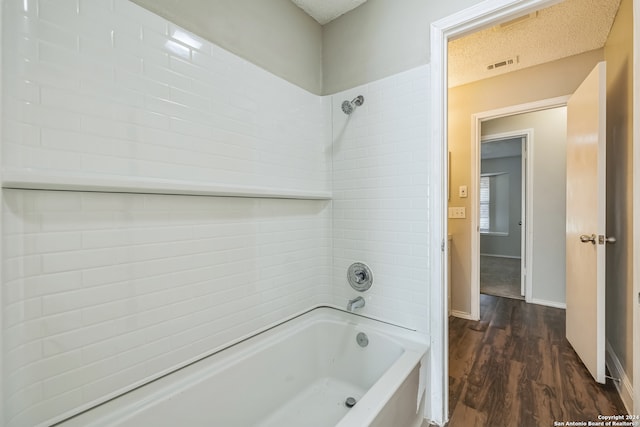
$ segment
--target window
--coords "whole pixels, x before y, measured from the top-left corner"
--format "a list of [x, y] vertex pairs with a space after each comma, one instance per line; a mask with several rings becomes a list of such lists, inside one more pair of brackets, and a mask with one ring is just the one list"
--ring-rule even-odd
[[491, 199], [490, 188], [490, 176], [481, 176], [480, 181], [480, 193], [479, 191], [480, 199], [480, 233], [489, 233], [491, 223], [490, 218], [490, 203]]
[[509, 231], [509, 173], [492, 173], [481, 175], [479, 196], [480, 200], [480, 213], [479, 218], [480, 234], [508, 235]]

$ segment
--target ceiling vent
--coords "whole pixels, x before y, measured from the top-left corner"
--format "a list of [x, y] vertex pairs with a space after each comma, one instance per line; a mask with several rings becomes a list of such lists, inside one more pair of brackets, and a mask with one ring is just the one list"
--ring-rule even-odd
[[487, 65], [486, 69], [490, 71], [499, 69], [514, 65], [519, 63], [519, 56], [515, 56], [515, 57], [510, 58], [496, 62]]
[[538, 15], [537, 11], [529, 14], [517, 17], [506, 22], [500, 24], [494, 27], [497, 31], [506, 29], [523, 23], [535, 19]]

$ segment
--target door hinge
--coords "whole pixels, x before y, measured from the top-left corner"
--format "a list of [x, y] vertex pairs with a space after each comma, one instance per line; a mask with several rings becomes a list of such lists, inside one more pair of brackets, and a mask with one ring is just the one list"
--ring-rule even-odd
[[441, 252], [444, 252], [445, 248], [445, 243], [444, 238], [441, 243]]

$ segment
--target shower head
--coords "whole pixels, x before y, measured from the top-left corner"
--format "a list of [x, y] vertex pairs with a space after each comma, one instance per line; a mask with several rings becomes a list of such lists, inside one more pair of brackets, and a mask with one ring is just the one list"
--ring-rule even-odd
[[364, 103], [364, 98], [361, 94], [351, 101], [345, 101], [343, 102], [341, 107], [343, 112], [348, 115], [352, 114], [355, 109], [360, 106]]

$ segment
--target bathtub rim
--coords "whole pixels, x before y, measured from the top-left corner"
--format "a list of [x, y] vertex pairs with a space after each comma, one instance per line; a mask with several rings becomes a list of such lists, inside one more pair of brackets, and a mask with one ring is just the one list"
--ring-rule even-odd
[[[95, 401], [60, 416], [56, 419], [38, 425], [38, 427], [75, 426], [84, 425], [79, 423], [91, 413], [98, 415], [93, 422], [96, 426], [109, 425], [104, 423], [118, 419], [115, 414], [109, 415], [108, 408], [116, 400], [128, 397], [133, 400], [136, 393], [144, 387], [151, 388], [149, 395], [138, 400], [146, 406], [163, 386], [163, 379], [177, 373], [189, 377], [188, 368], [221, 354], [225, 351], [237, 348], [241, 351], [245, 351], [241, 345], [253, 339], [258, 339], [257, 348], [265, 347], [286, 338], [286, 334], [279, 338], [278, 327], [301, 318], [300, 323], [291, 326], [291, 332], [303, 328], [307, 325], [322, 318], [312, 316], [312, 311], [325, 310], [326, 315], [319, 311], [317, 316], [326, 316], [325, 321], [333, 321], [337, 322], [346, 321], [352, 324], [361, 321], [380, 332], [385, 333], [391, 341], [397, 342], [405, 351], [371, 388], [375, 388], [389, 373], [400, 360], [406, 360], [408, 355], [413, 355], [412, 359], [416, 359], [414, 366], [428, 350], [429, 346], [428, 335], [407, 327], [394, 324], [386, 320], [347, 311], [343, 308], [332, 304], [318, 304], [281, 319], [255, 331], [244, 335], [239, 338], [164, 371], [149, 379], [138, 382], [107, 396], [99, 401]], [[386, 394], [392, 395], [411, 371], [410, 369], [405, 373], [401, 373], [402, 377], [398, 383], [393, 382], [387, 386], [393, 387], [393, 392]], [[342, 424], [344, 418], [337, 424], [342, 427], [348, 427], [352, 424]], [[227, 361], [223, 361], [220, 367], [233, 364]], [[176, 384], [184, 382], [185, 378], [178, 378]], [[304, 315], [309, 315], [309, 319], [304, 319]], [[415, 357], [419, 352], [421, 357]], [[345, 418], [352, 412], [362, 412], [358, 411], [351, 411]]]

